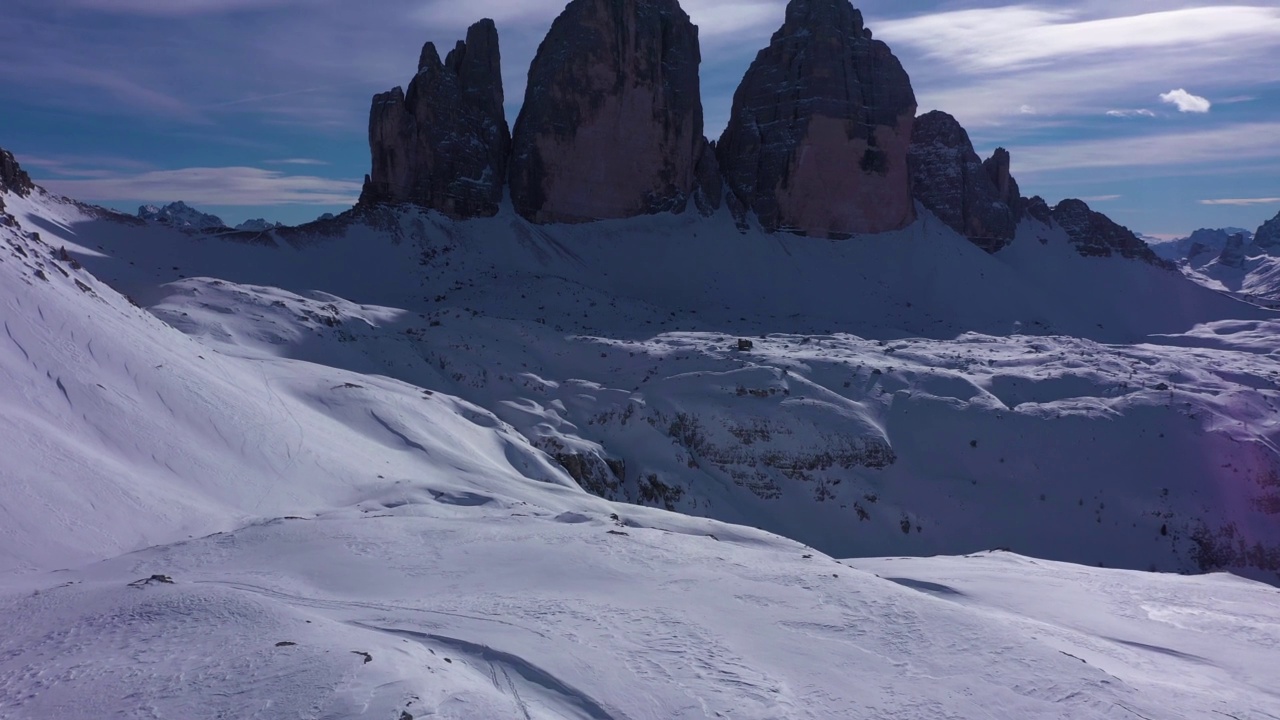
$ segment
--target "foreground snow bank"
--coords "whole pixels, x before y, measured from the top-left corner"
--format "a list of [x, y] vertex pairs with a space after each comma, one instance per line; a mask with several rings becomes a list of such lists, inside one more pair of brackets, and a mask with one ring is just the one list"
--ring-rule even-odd
[[[1266, 717], [1280, 712], [1270, 675], [1280, 643], [1276, 589], [1224, 576], [1193, 578], [1080, 568], [1009, 556], [855, 563], [885, 580], [779, 538], [742, 540], [660, 530], [621, 514], [555, 513], [538, 508], [442, 497], [331, 513], [309, 520], [276, 520], [233, 532], [147, 550], [81, 570], [25, 579], [26, 588], [0, 594], [0, 613], [11, 625], [0, 641], [0, 706], [17, 717], [254, 717], [629, 718], [1121, 718]], [[156, 574], [173, 580], [129, 587]]]

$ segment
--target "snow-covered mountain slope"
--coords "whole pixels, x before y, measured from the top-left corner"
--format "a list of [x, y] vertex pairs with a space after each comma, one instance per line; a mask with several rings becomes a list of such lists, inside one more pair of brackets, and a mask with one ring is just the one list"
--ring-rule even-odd
[[[1237, 228], [1200, 229], [1187, 238], [1149, 243], [1154, 251], [1161, 257], [1175, 263], [1186, 276], [1207, 288], [1239, 297], [1250, 302], [1275, 309], [1280, 308], [1280, 259], [1254, 241], [1255, 233]], [[1232, 245], [1232, 238], [1237, 235], [1241, 237], [1243, 244]]]
[[78, 263], [20, 227], [4, 227], [0, 293], [4, 330], [0, 351], [0, 415], [6, 444], [4, 463], [0, 463], [1, 572], [46, 569], [119, 554], [144, 545], [233, 528], [259, 518], [353, 503], [387, 490], [386, 477], [414, 478], [419, 492], [454, 493], [460, 480], [469, 489], [497, 484], [518, 499], [522, 485], [550, 483], [582, 496], [567, 476], [492, 415], [465, 402], [394, 381], [282, 358], [238, 359], [181, 334], [92, 277]]
[[[972, 344], [1019, 378], [1037, 341], [1078, 355], [1043, 360], [1065, 371], [1123, 374], [1120, 358], [1161, 357], [1139, 373], [1155, 373], [1174, 356], [1191, 387], [1261, 381], [1276, 341], [1266, 320], [1224, 321], [1128, 348], [1046, 336], [864, 339], [847, 329], [822, 338], [773, 334], [742, 353], [723, 349], [738, 338], [715, 328], [782, 326], [789, 318], [706, 315], [579, 285], [531, 263], [524, 274], [495, 262], [520, 245], [443, 244], [444, 230], [391, 237], [355, 227], [306, 248], [216, 242], [136, 225], [103, 224], [98, 215], [38, 194], [5, 200], [19, 220], [0, 219], [0, 436], [5, 438], [0, 487], [0, 718], [480, 718], [659, 720], [674, 718], [1262, 718], [1280, 716], [1280, 700], [1267, 673], [1280, 649], [1275, 588], [1221, 575], [1190, 578], [1065, 566], [1009, 556], [852, 563], [758, 530], [587, 495], [525, 437], [569, 443], [566, 466], [586, 469], [596, 427], [639, 428], [637, 457], [619, 469], [631, 488], [647, 462], [691, 489], [672, 503], [769, 522], [762, 509], [826, 523], [803, 477], [787, 478], [782, 505], [760, 501], [672, 439], [692, 437], [645, 421], [656, 412], [735, 420], [762, 402], [783, 426], [771, 435], [858, 431], [865, 453], [881, 431], [895, 456], [926, 458], [895, 430], [929, 406], [918, 433], [942, 457], [957, 457], [941, 427], [1019, 422], [1042, 447], [1056, 414], [1112, 421], [1122, 438], [1135, 439], [1135, 409], [1104, 392], [1057, 405], [1015, 383], [987, 392]], [[200, 264], [248, 262], [294, 282], [331, 272], [334, 285], [383, 298], [440, 288], [415, 310], [204, 277], [157, 285]], [[899, 504], [947, 477], [850, 471], [832, 491], [879, 478]], [[1188, 391], [1202, 417], [1186, 422], [1186, 438], [1229, 434], [1256, 443], [1261, 421], [1241, 430]], [[526, 252], [584, 257], [589, 243], [538, 236]], [[116, 274], [123, 288], [155, 298], [153, 313], [142, 311], [77, 260]], [[1010, 483], [1004, 514], [1022, 511], [1028, 524], [1047, 518]], [[494, 262], [488, 285], [454, 287], [481, 262]], [[612, 324], [610, 335], [588, 334], [571, 308]], [[636, 408], [628, 421], [598, 419], [601, 403]], [[463, 392], [522, 422], [520, 430], [452, 391]], [[166, 241], [186, 265], [157, 266]], [[344, 253], [351, 265], [301, 270]], [[992, 434], [959, 454], [984, 458]], [[746, 448], [773, 440], [728, 432]], [[1234, 422], [1247, 402], [1221, 399]], [[887, 500], [868, 502], [878, 528]], [[777, 439], [778, 447], [796, 453], [804, 441]], [[396, 281], [398, 255], [413, 281]], [[1071, 459], [1065, 447], [1045, 465]], [[854, 385], [852, 359], [865, 364]]]
[[1236, 295], [1267, 307], [1280, 308], [1280, 257], [1264, 254], [1252, 254], [1244, 257], [1239, 264], [1225, 263], [1215, 257], [1204, 263], [1184, 262], [1181, 267], [1184, 273], [1193, 280], [1209, 288]]
[[669, 217], [577, 227], [537, 228], [511, 216], [458, 224], [410, 211], [254, 235], [186, 238], [159, 228], [122, 227], [46, 199], [15, 203], [17, 213], [178, 329], [233, 354], [257, 358], [290, 358], [452, 393], [494, 413], [556, 459], [584, 486], [603, 496], [763, 527], [837, 555], [960, 553], [994, 547], [1081, 563], [1185, 571], [1232, 567], [1274, 580], [1280, 568], [1279, 327], [1274, 315], [1141, 262], [1078, 256], [1059, 229], [1027, 222], [1014, 244], [993, 258], [928, 218], [902, 233], [842, 243], [738, 233], [730, 220]]

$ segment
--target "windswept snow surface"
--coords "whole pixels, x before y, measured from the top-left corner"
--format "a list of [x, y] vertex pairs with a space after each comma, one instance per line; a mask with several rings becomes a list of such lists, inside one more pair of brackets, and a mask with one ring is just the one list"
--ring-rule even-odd
[[844, 243], [737, 234], [727, 219], [666, 218], [546, 231], [506, 217], [458, 226], [410, 212], [294, 230], [207, 237], [136, 225], [39, 193], [5, 199], [16, 220], [0, 219], [0, 438], [0, 717], [600, 718], [1280, 718], [1280, 698], [1268, 673], [1280, 659], [1277, 589], [1227, 575], [1188, 577], [1071, 566], [1002, 553], [949, 559], [836, 562], [832, 557], [967, 551], [1006, 545], [1025, 554], [1135, 568], [1237, 567], [1273, 581], [1276, 532], [1276, 324], [1271, 315], [1146, 265], [1075, 257], [1054, 228], [1034, 227], [995, 259], [924, 223], [896, 236]]
[[845, 242], [738, 233], [730, 218], [663, 217], [571, 227], [532, 227], [510, 213], [462, 224], [414, 211], [392, 211], [268, 233], [191, 237], [156, 227], [136, 228], [86, 216], [78, 206], [35, 196], [11, 202], [14, 213], [177, 329], [224, 353], [276, 362], [286, 358], [397, 380], [459, 397], [486, 409], [564, 465], [581, 485], [598, 495], [764, 528], [840, 556], [965, 553], [996, 547], [1058, 560], [1145, 570], [1192, 571], [1233, 568], [1270, 581], [1280, 580], [1280, 324], [1276, 314], [1198, 286], [1175, 273], [1123, 258], [1081, 258], [1058, 228], [1026, 222], [1013, 246], [990, 257], [927, 216], [906, 231]]

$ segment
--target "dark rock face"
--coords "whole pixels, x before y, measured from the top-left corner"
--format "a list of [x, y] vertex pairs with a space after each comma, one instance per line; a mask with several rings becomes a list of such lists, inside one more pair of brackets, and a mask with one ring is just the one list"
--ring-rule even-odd
[[457, 219], [495, 215], [502, 198], [511, 138], [503, 108], [504, 101], [497, 30], [492, 20], [482, 20], [469, 28], [465, 42], [461, 40], [442, 62], [433, 43], [424, 45], [417, 73], [405, 92], [399, 88], [375, 96], [370, 113], [369, 138], [372, 156], [372, 170], [366, 181], [360, 204], [409, 203], [439, 211]]
[[917, 103], [907, 74], [885, 43], [873, 39], [861, 15], [847, 0], [792, 0], [787, 8], [785, 22], [755, 59], [735, 94], [730, 121], [716, 152], [739, 215], [753, 210], [766, 231], [782, 230], [821, 237], [838, 237], [900, 229], [915, 219], [906, 157]]
[[1044, 199], [1037, 195], [1025, 200], [1021, 205], [1024, 215], [1045, 224], [1051, 224], [1053, 220], [1053, 212]]
[[1245, 251], [1245, 235], [1237, 233], [1229, 237], [1226, 244], [1218, 257], [1218, 261], [1220, 265], [1236, 268], [1243, 268], [1246, 256]]
[[1085, 257], [1104, 257], [1117, 256], [1141, 260], [1161, 267], [1172, 268], [1169, 263], [1160, 259], [1149, 246], [1128, 229], [1117, 224], [1101, 213], [1093, 211], [1082, 200], [1068, 199], [1059, 203], [1052, 211], [1052, 220], [1065, 230], [1070, 240]]
[[[1187, 258], [1193, 265], [1202, 264], [1215, 257], [1222, 252], [1216, 251], [1214, 247], [1201, 242], [1193, 241], [1187, 253]], [[1223, 248], [1226, 248], [1224, 243]]]
[[0, 148], [0, 190], [23, 196], [30, 194], [35, 187], [27, 173], [20, 167], [13, 154]]
[[1258, 228], [1254, 237], [1254, 246], [1258, 250], [1274, 256], [1280, 255], [1280, 213], [1275, 218], [1271, 219]]
[[1010, 208], [1015, 224], [1021, 221], [1024, 215], [1026, 200], [1020, 195], [1020, 188], [1011, 173], [1011, 155], [1005, 148], [997, 147], [992, 156], [983, 162], [983, 167], [997, 192], [996, 199]]
[[724, 191], [724, 182], [717, 158], [715, 144], [704, 141], [695, 169], [696, 185], [694, 195], [695, 204], [702, 215], [709, 216], [715, 213], [723, 205]]
[[705, 146], [699, 76], [700, 54], [697, 29], [676, 0], [572, 0], [553, 24], [531, 65], [524, 105], [516, 123], [510, 169], [511, 197], [518, 213], [536, 223], [581, 222], [684, 210], [699, 185], [699, 171], [713, 184], [710, 162], [699, 163]]
[[[1193, 232], [1189, 237], [1178, 240], [1169, 245], [1153, 248], [1159, 256], [1176, 263], [1185, 260], [1193, 266], [1202, 266], [1219, 257], [1230, 241], [1232, 235], [1237, 234], [1227, 229], [1216, 229], [1202, 228]], [[1251, 234], [1246, 234], [1245, 240], [1246, 245]]]
[[908, 157], [914, 197], [946, 224], [989, 253], [994, 253], [1008, 245], [1014, 238], [1019, 217], [1015, 208], [1020, 202], [1017, 186], [1009, 172], [1010, 160], [1008, 152], [1000, 148], [985, 164], [975, 152], [968, 134], [955, 118], [941, 111], [934, 111], [916, 118]]

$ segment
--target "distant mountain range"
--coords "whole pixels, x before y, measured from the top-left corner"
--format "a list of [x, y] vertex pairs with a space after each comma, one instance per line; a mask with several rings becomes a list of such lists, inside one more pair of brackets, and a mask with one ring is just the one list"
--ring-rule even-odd
[[215, 215], [204, 213], [189, 206], [185, 202], [177, 201], [164, 206], [146, 205], [140, 207], [137, 216], [143, 220], [162, 224], [188, 232], [211, 232], [231, 230], [253, 232], [260, 232], [282, 227], [281, 223], [271, 222], [261, 219], [251, 219], [230, 228], [221, 218]]
[[1208, 287], [1272, 306], [1280, 306], [1280, 213], [1275, 218], [1265, 223], [1254, 232], [1239, 228], [1201, 229], [1184, 238], [1169, 240], [1146, 239], [1156, 255], [1175, 264], [1190, 278]]

